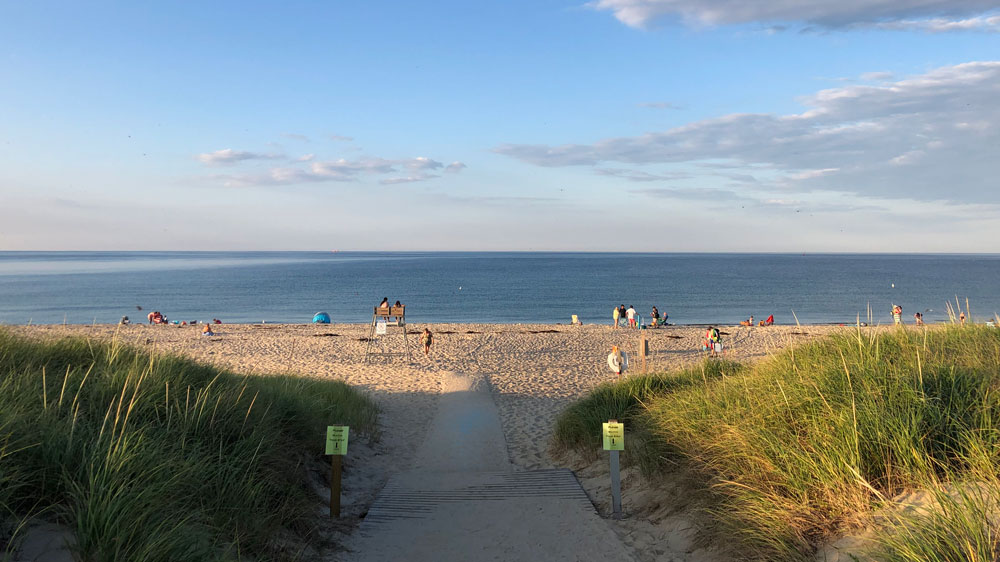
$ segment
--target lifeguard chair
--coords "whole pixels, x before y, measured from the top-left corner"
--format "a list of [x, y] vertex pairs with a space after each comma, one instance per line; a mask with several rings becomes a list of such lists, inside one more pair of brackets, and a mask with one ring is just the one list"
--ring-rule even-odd
[[[366, 349], [364, 362], [368, 363], [373, 357], [386, 357], [405, 356], [408, 361], [413, 361], [408, 342], [405, 318], [405, 305], [384, 308], [380, 307], [374, 307]], [[390, 347], [395, 334], [401, 334], [403, 351], [392, 351]]]

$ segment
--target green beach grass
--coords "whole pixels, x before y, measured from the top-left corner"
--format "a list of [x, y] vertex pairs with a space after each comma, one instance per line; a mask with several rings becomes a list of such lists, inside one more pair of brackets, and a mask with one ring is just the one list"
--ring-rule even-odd
[[75, 533], [78, 558], [89, 561], [195, 561], [251, 559], [284, 560], [296, 557], [287, 544], [307, 544], [314, 537], [321, 503], [308, 485], [308, 461], [321, 455], [326, 425], [348, 424], [355, 435], [375, 435], [377, 408], [368, 397], [340, 382], [288, 376], [243, 376], [174, 356], [153, 354], [117, 342], [99, 343], [81, 338], [44, 342], [25, 339], [0, 328], [0, 523], [0, 560], [16, 546], [24, 522], [31, 516], [65, 525]]
[[936, 498], [937, 509], [886, 517], [872, 554], [877, 560], [1000, 560], [996, 509], [1000, 486], [995, 467], [1000, 457], [1000, 329], [978, 326], [941, 326], [927, 329], [850, 330], [813, 343], [786, 349], [758, 363], [744, 366], [708, 360], [701, 367], [673, 373], [628, 378], [623, 383], [602, 386], [563, 413], [556, 427], [553, 446], [591, 452], [599, 445], [600, 423], [612, 417], [627, 420], [629, 461], [654, 477], [681, 463], [712, 496], [709, 515], [727, 535], [738, 538], [742, 555], [758, 560], [800, 560], [812, 557], [817, 547], [875, 513], [892, 513], [889, 500], [905, 490], [926, 490]]

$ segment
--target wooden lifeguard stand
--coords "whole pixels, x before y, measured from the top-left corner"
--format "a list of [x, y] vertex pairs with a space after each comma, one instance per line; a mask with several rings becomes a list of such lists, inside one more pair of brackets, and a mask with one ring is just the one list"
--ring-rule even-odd
[[[408, 342], [405, 318], [405, 305], [385, 308], [379, 307], [374, 307], [366, 349], [364, 362], [368, 363], [372, 357], [386, 357], [405, 356], [409, 362], [413, 360]], [[402, 336], [403, 352], [394, 352], [388, 349], [390, 329], [398, 329]], [[379, 324], [384, 324], [384, 332], [380, 329]]]

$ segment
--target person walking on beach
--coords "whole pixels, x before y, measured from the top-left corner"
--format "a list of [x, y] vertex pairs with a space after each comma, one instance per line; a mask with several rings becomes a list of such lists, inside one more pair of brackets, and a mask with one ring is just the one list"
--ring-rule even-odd
[[914, 315], [915, 321], [917, 326], [923, 325], [922, 315], [923, 314], [919, 312], [915, 312]]
[[432, 344], [433, 336], [431, 331], [427, 328], [425, 328], [422, 335], [421, 339], [421, 343], [424, 351], [425, 357], [429, 356], [429, 352]]
[[629, 326], [633, 328], [637, 326], [636, 316], [636, 312], [633, 306], [631, 304], [626, 312], [627, 319], [628, 319]]
[[892, 316], [895, 324], [900, 324], [902, 323], [901, 319], [902, 307], [899, 305], [893, 305], [892, 312]]
[[959, 316], [959, 318], [960, 324], [964, 325], [965, 323], [966, 317], [964, 312], [961, 312]]
[[613, 325], [616, 330], [619, 326], [620, 314], [620, 310], [618, 307], [614, 307], [613, 312]]

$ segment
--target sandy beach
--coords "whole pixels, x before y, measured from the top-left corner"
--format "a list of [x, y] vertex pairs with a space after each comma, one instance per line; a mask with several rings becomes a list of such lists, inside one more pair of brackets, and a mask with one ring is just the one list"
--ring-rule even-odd
[[[346, 460], [344, 500], [345, 518], [333, 526], [338, 534], [350, 534], [390, 475], [406, 467], [422, 440], [438, 402], [443, 372], [481, 376], [489, 385], [500, 416], [510, 461], [518, 469], [544, 469], [572, 465], [573, 461], [552, 458], [548, 446], [555, 419], [563, 408], [599, 384], [616, 378], [605, 361], [612, 344], [634, 354], [639, 342], [640, 331], [597, 325], [460, 324], [408, 325], [412, 361], [397, 356], [363, 362], [369, 326], [356, 324], [253, 324], [213, 326], [216, 336], [201, 336], [201, 326], [132, 325], [44, 325], [15, 328], [24, 333], [42, 337], [76, 335], [121, 341], [181, 355], [251, 375], [274, 373], [338, 379], [371, 392], [381, 409], [379, 440], [355, 448]], [[641, 478], [632, 471], [625, 474], [625, 505], [633, 498], [632, 517], [613, 524], [624, 543], [635, 549], [638, 560], [711, 560], [710, 553], [696, 552], [689, 543], [687, 528], [672, 512], [644, 503]], [[723, 327], [726, 358], [751, 361], [788, 345], [813, 339], [843, 328], [832, 326], [806, 326]], [[649, 371], [671, 370], [696, 363], [704, 357], [700, 350], [703, 326], [670, 326], [641, 332], [650, 340]], [[606, 512], [607, 490], [601, 462], [585, 465], [579, 460], [573, 468], [599, 510]], [[381, 340], [385, 351], [402, 352], [404, 340], [397, 329]], [[419, 349], [419, 332], [428, 326], [436, 336], [429, 358]], [[640, 371], [634, 360], [630, 375]]]

